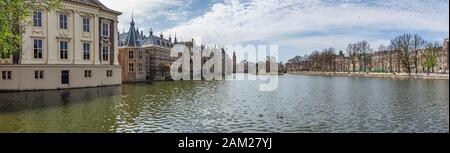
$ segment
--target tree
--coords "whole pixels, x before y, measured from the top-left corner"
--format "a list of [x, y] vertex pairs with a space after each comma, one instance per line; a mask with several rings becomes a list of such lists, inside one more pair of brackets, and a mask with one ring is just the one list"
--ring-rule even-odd
[[387, 48], [388, 52], [387, 50], [388, 57], [389, 71], [392, 73], [394, 73], [393, 68], [393, 58], [394, 58], [393, 56], [395, 52], [393, 50], [393, 46], [391, 45], [390, 44]]
[[427, 75], [429, 75], [431, 69], [432, 69], [437, 66], [438, 60], [438, 52], [440, 51], [441, 47], [439, 42], [437, 42], [431, 43], [431, 42], [427, 44], [426, 45], [425, 53], [423, 55], [423, 65], [426, 67], [427, 71]]
[[8, 57], [12, 55], [19, 55], [20, 49], [21, 49], [20, 45], [22, 44], [22, 36], [24, 29], [31, 21], [32, 11], [36, 10], [49, 11], [56, 9], [61, 7], [60, 0], [8, 0], [4, 0], [0, 2], [0, 8], [2, 9], [0, 12], [0, 56], [4, 57]]
[[[367, 70], [367, 68], [369, 60], [369, 56], [370, 46], [368, 42], [364, 40], [365, 41], [361, 41], [357, 43], [357, 49], [360, 51], [358, 51], [360, 54], [360, 66], [363, 66], [362, 67], [364, 72], [368, 71]], [[360, 67], [360, 71], [361, 71], [361, 67]]]
[[418, 71], [420, 57], [419, 56], [420, 48], [421, 50], [426, 43], [426, 42], [420, 35], [416, 34], [415, 33], [412, 39], [412, 45], [413, 49], [412, 51], [413, 57], [412, 57], [414, 65], [415, 72], [417, 75]]
[[346, 49], [347, 53], [349, 56], [350, 60], [352, 64], [352, 69], [354, 73], [356, 70], [357, 51], [355, 49], [355, 44], [350, 43], [350, 45], [349, 43]]
[[398, 54], [400, 60], [402, 64], [406, 69], [407, 70], [407, 74], [409, 75], [411, 74], [412, 64], [410, 58], [411, 58], [411, 54], [412, 42], [413, 36], [410, 34], [405, 34], [398, 36], [392, 40], [391, 39], [391, 44], [394, 48], [394, 49]]
[[387, 47], [383, 45], [380, 45], [378, 48], [378, 50], [380, 54], [379, 58], [379, 62], [381, 62], [382, 70], [380, 71], [384, 72], [387, 72], [385, 66], [386, 68], [385, 63], [387, 51]]

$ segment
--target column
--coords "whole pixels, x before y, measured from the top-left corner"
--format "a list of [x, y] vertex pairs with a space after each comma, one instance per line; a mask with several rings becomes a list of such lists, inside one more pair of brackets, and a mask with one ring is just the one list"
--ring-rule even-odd
[[99, 33], [100, 35], [99, 27], [100, 27], [98, 14], [95, 14], [94, 19], [94, 24], [93, 31], [94, 35], [92, 43], [94, 51], [92, 57], [93, 59], [94, 57], [94, 64], [100, 64], [99, 56], [100, 50], [100, 42]]
[[82, 55], [81, 46], [81, 36], [82, 32], [81, 27], [80, 12], [78, 11], [74, 11], [73, 14], [73, 33], [74, 37], [73, 42], [73, 49], [71, 50], [73, 54], [73, 64], [81, 64]]
[[58, 22], [58, 13], [53, 11], [52, 12], [48, 12], [47, 21], [47, 37], [46, 41], [47, 46], [45, 47], [47, 52], [47, 63], [50, 64], [56, 64], [57, 62], [57, 41], [56, 37], [59, 33]]
[[119, 39], [118, 30], [118, 23], [117, 19], [115, 20], [113, 24], [114, 24], [114, 34], [112, 34], [116, 37], [112, 38], [115, 40], [113, 40], [114, 44], [113, 43], [114, 47], [114, 65], [119, 65], [118, 52], [119, 52], [118, 47], [118, 37]]

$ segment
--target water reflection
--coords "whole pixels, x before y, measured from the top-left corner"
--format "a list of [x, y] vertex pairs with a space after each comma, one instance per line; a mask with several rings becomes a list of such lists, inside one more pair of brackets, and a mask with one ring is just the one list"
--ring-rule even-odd
[[332, 77], [320, 77], [285, 75], [279, 77], [279, 88], [272, 92], [258, 92], [258, 82], [252, 81], [208, 81], [156, 82], [152, 84], [126, 84], [122, 86], [99, 88], [77, 89], [61, 91], [46, 91], [15, 93], [0, 93], [0, 132], [448, 132], [449, 128], [448, 114], [449, 110], [449, 100], [448, 81], [428, 80], [393, 80], [358, 78]]

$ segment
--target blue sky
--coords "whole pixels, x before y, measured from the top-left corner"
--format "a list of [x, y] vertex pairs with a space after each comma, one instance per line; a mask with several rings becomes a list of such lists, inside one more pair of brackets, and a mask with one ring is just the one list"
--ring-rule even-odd
[[348, 43], [364, 40], [368, 41], [374, 49], [383, 44], [388, 45], [390, 39], [402, 33], [417, 33], [430, 41], [441, 41], [449, 36], [449, 0], [443, 0], [304, 0], [125, 0], [101, 0], [104, 4], [113, 9], [125, 13], [119, 17], [120, 23], [119, 30], [128, 29], [132, 12], [134, 12], [136, 25], [147, 34], [151, 27], [157, 33], [164, 32], [165, 36], [177, 34], [179, 39], [187, 40], [193, 38], [201, 38], [204, 43], [219, 44], [227, 45], [232, 44], [265, 43], [279, 45], [280, 58], [284, 61], [297, 55], [303, 55], [322, 48], [333, 47], [339, 50], [344, 50]]

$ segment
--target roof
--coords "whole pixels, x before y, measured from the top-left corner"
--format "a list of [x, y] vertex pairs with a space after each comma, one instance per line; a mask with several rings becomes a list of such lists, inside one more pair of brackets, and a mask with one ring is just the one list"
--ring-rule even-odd
[[[130, 26], [129, 31], [126, 33], [119, 34], [119, 46], [122, 47], [138, 47], [153, 46], [157, 46], [166, 48], [170, 48], [173, 47], [174, 43], [172, 41], [170, 37], [168, 38], [170, 39], [164, 39], [163, 35], [159, 36], [153, 35], [152, 29], [149, 36], [144, 35], [135, 27], [135, 23], [133, 17]], [[176, 36], [175, 39], [176, 41]]]
[[86, 5], [87, 5], [99, 8], [102, 10], [110, 12], [118, 15], [122, 14], [121, 12], [113, 10], [107, 7], [98, 0], [64, 0], [67, 1], [71, 2], [80, 3]]

